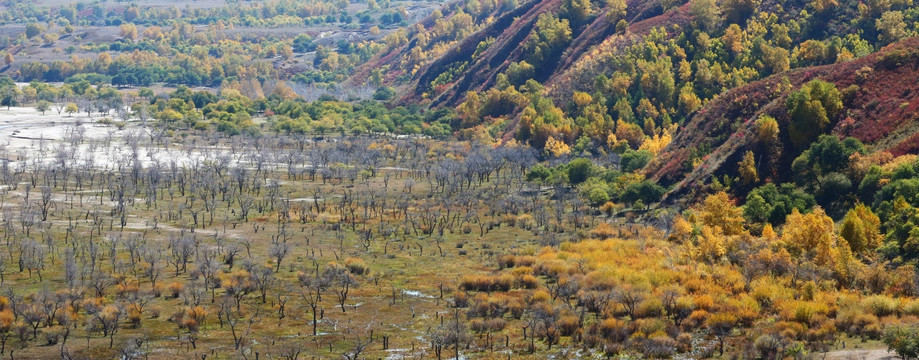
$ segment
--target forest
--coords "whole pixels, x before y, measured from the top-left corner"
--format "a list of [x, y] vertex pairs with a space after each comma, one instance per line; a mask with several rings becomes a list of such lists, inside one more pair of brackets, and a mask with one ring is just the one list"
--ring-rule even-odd
[[0, 358], [231, 359], [571, 359], [592, 358], [848, 359], [919, 358], [919, 8], [910, 0], [455, 0], [451, 1], [305, 0], [92, 1], [41, 0], [0, 2], [0, 245]]

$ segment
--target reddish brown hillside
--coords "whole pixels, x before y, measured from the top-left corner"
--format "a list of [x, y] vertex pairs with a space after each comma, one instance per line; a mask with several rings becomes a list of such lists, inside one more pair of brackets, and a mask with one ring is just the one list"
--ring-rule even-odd
[[[483, 30], [468, 38], [422, 70], [413, 82], [414, 89], [406, 95], [406, 99], [420, 98], [421, 94], [430, 90], [429, 85], [434, 79], [449, 68], [453, 63], [470, 61], [468, 68], [459, 75], [452, 86], [435, 98], [432, 105], [443, 105], [454, 106], [462, 102], [467, 90], [484, 90], [492, 85], [496, 75], [503, 71], [509, 63], [523, 58], [522, 45], [534, 26], [539, 14], [556, 11], [562, 6], [562, 0], [550, 0], [548, 1], [533, 1], [503, 16]], [[480, 42], [489, 37], [494, 37], [495, 41], [488, 49], [472, 60], [472, 56]]]
[[[429, 61], [415, 73], [407, 83], [402, 83], [407, 88], [401, 100], [404, 103], [416, 102], [423, 98], [425, 93], [433, 94], [432, 105], [456, 106], [464, 100], [466, 92], [471, 90], [482, 91], [492, 86], [497, 75], [505, 71], [510, 63], [524, 59], [526, 55], [522, 47], [530, 33], [539, 15], [546, 12], [557, 13], [563, 4], [564, 0], [533, 0], [525, 3], [513, 10], [505, 13], [479, 31], [463, 39], [437, 58]], [[607, 19], [605, 10], [597, 14], [593, 21], [580, 29], [574, 29], [574, 36], [557, 63], [551, 64], [549, 69], [542, 69], [540, 77], [548, 83], [567, 83], [571, 79], [572, 67], [602, 44], [616, 43], [615, 47], [628, 44], [659, 26], [682, 26], [688, 23], [685, 6], [663, 14], [658, 1], [629, 0], [629, 27], [626, 35], [615, 35], [615, 25]], [[393, 85], [400, 85], [398, 78], [404, 79], [408, 69], [400, 69], [414, 44], [410, 33], [409, 41], [405, 44], [382, 54], [355, 71], [352, 81], [361, 82], [373, 68], [388, 68], [386, 83]], [[437, 77], [466, 62], [465, 68], [453, 77], [452, 82], [438, 89], [432, 89], [431, 84]], [[495, 38], [494, 42], [473, 58], [479, 44], [489, 38]], [[421, 23], [427, 29], [433, 24], [429, 19]]]
[[[651, 5], [645, 5], [636, 13], [625, 34], [614, 34], [610, 29], [606, 30], [607, 36], [601, 37], [596, 36], [599, 32], [585, 31], [585, 34], [576, 39], [568, 50], [555, 73], [546, 84], [550, 96], [557, 100], [566, 100], [574, 90], [589, 91], [588, 88], [598, 74], [608, 74], [616, 70], [604, 60], [613, 58], [629, 46], [640, 41], [646, 35], [656, 28], [668, 29], [668, 36], [677, 35], [675, 30], [689, 25], [691, 18], [688, 14], [688, 3], [662, 14], [656, 2]], [[598, 26], [609, 21], [598, 21], [590, 26]], [[634, 6], [643, 6], [640, 2]]]
[[698, 111], [680, 131], [673, 141], [646, 169], [648, 176], [664, 184], [675, 186], [665, 199], [675, 199], [697, 189], [714, 175], [725, 173], [736, 173], [738, 161], [745, 151], [753, 149], [754, 120], [764, 113], [776, 117], [780, 126], [780, 137], [784, 147], [783, 155], [771, 166], [758, 165], [762, 177], [775, 180], [788, 180], [790, 163], [801, 152], [793, 149], [786, 131], [789, 121], [784, 104], [790, 89], [777, 90], [784, 77], [788, 78], [793, 90], [815, 77], [834, 83], [841, 91], [855, 84], [858, 90], [844, 102], [845, 110], [843, 115], [834, 120], [832, 133], [842, 136], [852, 136], [867, 144], [872, 151], [891, 151], [894, 155], [919, 152], [919, 62], [919, 38], [911, 38], [889, 46], [872, 55], [851, 62], [794, 70], [734, 89], [723, 94]]
[[[585, 29], [571, 44], [565, 52], [555, 71], [547, 85], [568, 83], [570, 79], [569, 75], [572, 70], [572, 66], [583, 58], [585, 54], [589, 54], [594, 47], [603, 43], [615, 33], [615, 24], [610, 23], [607, 19], [607, 12], [603, 11], [598, 18]], [[632, 0], [628, 1], [630, 14], [628, 18], [630, 25], [627, 30], [628, 38], [638, 38], [650, 32], [653, 28], [673, 25], [684, 26], [688, 24], [689, 19], [685, 14], [685, 6], [662, 14], [660, 5], [658, 1], [646, 1]]]
[[[526, 55], [521, 46], [530, 34], [538, 16], [545, 12], [556, 12], [565, 1], [559, 0], [544, 0], [534, 4], [530, 3], [504, 16], [487, 28], [474, 35], [421, 71], [411, 84], [414, 90], [407, 94], [404, 100], [415, 98], [430, 90], [428, 84], [453, 64], [470, 60], [470, 66], [458, 76], [450, 87], [433, 99], [433, 105], [456, 106], [465, 99], [465, 93], [470, 90], [483, 91], [492, 86], [497, 75], [505, 71], [510, 63], [522, 60]], [[541, 70], [548, 84], [567, 81], [563, 79], [555, 81], [560, 75], [568, 73], [572, 66], [598, 46], [614, 35], [616, 25], [609, 22], [604, 10], [594, 20], [580, 31], [576, 30], [571, 43], [566, 49], [557, 63], [552, 64], [551, 68]], [[684, 25], [689, 21], [683, 14], [684, 10], [677, 10], [662, 14], [659, 1], [630, 0], [629, 5], [629, 25], [627, 38], [639, 38], [659, 26]], [[478, 43], [488, 37], [495, 37], [495, 42], [476, 58], [470, 59]]]

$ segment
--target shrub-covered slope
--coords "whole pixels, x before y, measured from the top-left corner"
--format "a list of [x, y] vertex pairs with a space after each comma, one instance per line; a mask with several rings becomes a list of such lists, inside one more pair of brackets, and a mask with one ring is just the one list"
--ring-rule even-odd
[[[480, 30], [458, 41], [441, 55], [419, 61], [413, 73], [404, 65], [413, 63], [413, 50], [419, 46], [417, 36], [434, 30], [436, 19], [428, 19], [416, 26], [404, 44], [392, 47], [357, 71], [356, 79], [363, 79], [373, 68], [400, 69], [397, 73], [389, 76], [390, 84], [399, 84], [402, 79], [407, 90], [401, 101], [416, 102], [423, 99], [430, 99], [433, 105], [456, 106], [463, 102], [467, 91], [484, 91], [494, 86], [497, 75], [506, 72], [512, 63], [529, 60], [533, 50], [527, 47], [527, 40], [538, 32], [536, 24], [540, 14], [568, 13], [570, 1], [558, 0], [532, 0], [524, 3], [512, 10], [490, 14], [496, 18]], [[615, 19], [621, 18], [632, 24], [625, 39], [640, 39], [657, 25], [688, 25], [688, 19], [685, 15], [685, 7], [663, 14], [661, 6], [657, 1], [630, 0], [627, 4], [629, 10], [626, 15], [618, 16], [610, 15], [611, 9], [601, 5], [585, 19], [573, 24], [569, 19], [568, 26], [572, 36], [548, 59], [538, 67], [532, 77], [538, 81], [548, 83], [561, 75], [565, 74], [597, 45], [605, 42], [617, 33]], [[448, 10], [463, 11], [462, 7], [447, 7]], [[455, 12], [444, 16], [450, 19]]]
[[[791, 163], [804, 149], [794, 144], [789, 129], [791, 118], [786, 106], [789, 94], [811, 80], [819, 78], [834, 84], [841, 91], [843, 110], [831, 120], [831, 133], [841, 136], [851, 136], [866, 144], [872, 152], [888, 151], [894, 156], [917, 152], [919, 147], [919, 78], [919, 38], [913, 38], [889, 46], [876, 53], [851, 62], [792, 70], [730, 91], [700, 109], [680, 130], [671, 143], [648, 165], [648, 175], [664, 184], [676, 184], [667, 198], [673, 200], [691, 190], [694, 186], [707, 183], [713, 175], [736, 174], [743, 154], [749, 150], [759, 154], [757, 169], [761, 177], [778, 182], [792, 180]], [[763, 115], [775, 118], [779, 126], [778, 143], [765, 145], [759, 140], [758, 121]]]
[[[639, 126], [646, 140], [675, 134], [674, 124], [685, 124], [703, 105], [734, 89], [789, 71], [792, 78], [808, 67], [846, 63], [879, 51], [883, 47], [914, 35], [919, 12], [910, 0], [862, 3], [854, 0], [811, 1], [703, 0], [680, 1], [608, 0], [545, 0], [524, 2], [466, 0], [457, 2], [408, 29], [389, 36], [386, 49], [356, 71], [351, 81], [361, 83], [372, 77], [403, 90], [399, 103], [456, 108], [462, 120], [452, 124], [454, 132], [482, 126], [471, 133], [507, 140], [506, 133], [515, 133], [518, 140], [542, 149], [549, 136], [571, 145], [583, 138], [596, 148], [616, 151], [608, 136], [611, 132], [636, 150], [645, 140], [619, 124]], [[525, 108], [532, 108], [536, 114], [520, 116]], [[473, 92], [478, 96], [467, 101]]]

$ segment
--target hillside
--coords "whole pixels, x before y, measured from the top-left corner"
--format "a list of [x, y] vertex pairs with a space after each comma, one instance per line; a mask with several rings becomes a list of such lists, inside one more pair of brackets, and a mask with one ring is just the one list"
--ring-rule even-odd
[[[458, 42], [446, 52], [421, 66], [404, 86], [406, 90], [402, 102], [415, 102], [423, 98], [431, 98], [431, 105], [455, 106], [464, 101], [466, 91], [484, 91], [493, 86], [497, 75], [505, 72], [511, 63], [526, 60], [525, 41], [530, 35], [540, 14], [560, 12], [565, 4], [565, 0], [536, 0], [524, 3], [512, 11], [501, 14], [492, 23]], [[548, 82], [565, 73], [595, 46], [616, 34], [615, 24], [607, 19], [607, 8], [599, 11], [588, 22], [574, 29], [574, 36], [562, 54], [546, 64], [534, 78], [542, 82]], [[631, 10], [626, 18], [631, 24], [628, 38], [639, 39], [656, 25], [685, 25], [689, 21], [681, 9], [663, 15], [660, 4], [655, 1], [631, 0], [628, 5]], [[382, 53], [378, 58], [364, 65], [365, 69], [396, 67], [407, 58], [414, 47], [415, 41], [409, 40], [405, 45]], [[432, 84], [441, 74], [454, 73], [446, 88], [436, 89]], [[434, 25], [430, 19], [419, 24], [429, 29]], [[357, 74], [364, 74], [368, 72], [358, 70]], [[485, 49], [479, 48], [487, 43]], [[463, 69], [456, 73], [457, 68]]]
[[[669, 144], [647, 168], [648, 176], [665, 184], [676, 184], [666, 198], [670, 201], [689, 201], [692, 197], [680, 199], [695, 187], [709, 182], [713, 176], [736, 173], [744, 152], [749, 150], [758, 151], [756, 141], [756, 119], [763, 115], [773, 116], [778, 122], [780, 129], [787, 129], [791, 119], [784, 106], [789, 93], [812, 79], [819, 78], [835, 84], [838, 89], [851, 89], [845, 97], [843, 114], [832, 120], [831, 133], [843, 137], [852, 136], [867, 145], [871, 152], [889, 152], [894, 156], [919, 153], [919, 81], [919, 38], [912, 38], [886, 47], [878, 52], [851, 62], [797, 69], [731, 90], [697, 111]], [[759, 175], [776, 182], [792, 181], [791, 163], [801, 153], [801, 149], [795, 149], [787, 132], [780, 132], [781, 151], [774, 159], [760, 162]], [[702, 156], [701, 161], [693, 166], [694, 157]], [[790, 87], [783, 88], [782, 83], [786, 78]], [[702, 153], [693, 149], [708, 149]]]
[[[595, 147], [606, 147], [608, 132], [619, 133], [618, 120], [639, 126], [647, 139], [663, 134], [673, 124], [685, 124], [705, 104], [734, 89], [789, 71], [795, 74], [815, 66], [845, 63], [875, 53], [885, 46], [912, 35], [919, 12], [907, 1], [865, 4], [854, 1], [729, 1], [695, 0], [686, 2], [638, 1], [541, 0], [522, 3], [504, 2], [499, 6], [470, 1], [456, 2], [398, 35], [372, 59], [355, 70], [350, 85], [365, 83], [373, 71], [382, 71], [385, 84], [401, 90], [397, 104], [420, 104], [433, 108], [456, 108], [462, 120], [453, 124], [453, 130], [480, 135], [484, 132], [505, 142], [512, 135], [540, 149], [550, 136], [572, 145], [581, 137], [589, 137]], [[444, 24], [456, 24], [475, 9], [474, 24], [467, 36], [439, 42]], [[550, 110], [533, 96], [550, 98], [552, 107], [559, 109], [559, 117], [535, 119]], [[527, 108], [533, 108], [538, 116], [519, 116]], [[635, 151], [644, 139], [630, 139], [630, 145]], [[471, 91], [478, 96], [461, 110]], [[544, 128], [520, 128], [543, 122]], [[534, 139], [527, 137], [534, 132], [543, 134]], [[538, 88], [527, 80], [534, 80], [542, 87]]]
[[[805, 191], [818, 189], [821, 179], [804, 182], [791, 171], [792, 163], [825, 133], [857, 139], [868, 154], [881, 153], [893, 158], [919, 151], [916, 114], [915, 34], [919, 11], [911, 2], [865, 3], [854, 1], [796, 1], [692, 0], [687, 2], [639, 1], [542, 0], [526, 2], [505, 11], [495, 11], [467, 36], [431, 49], [429, 32], [438, 33], [438, 22], [454, 21], [477, 2], [457, 2], [441, 15], [414, 26], [399, 46], [389, 46], [356, 71], [355, 82], [370, 69], [384, 69], [386, 84], [402, 90], [395, 104], [455, 110], [457, 118], [449, 126], [458, 137], [499, 144], [515, 141], [540, 149], [545, 158], [602, 157], [612, 153], [623, 160], [622, 172], [641, 174], [668, 190], [663, 202], [690, 205], [711, 191], [727, 187], [741, 202], [756, 185], [794, 183]], [[832, 105], [832, 109], [817, 109], [810, 101], [811, 86], [831, 86], [813, 91], [839, 94], [841, 105], [827, 104], [823, 93], [820, 107]], [[777, 140], [768, 144], [756, 139], [762, 117], [775, 119]], [[743, 180], [738, 168], [749, 152], [748, 167], [756, 176]], [[797, 115], [790, 114], [791, 94], [804, 94]], [[612, 201], [623, 201], [621, 184], [609, 192]], [[863, 173], [847, 174], [850, 187], [857, 187]], [[820, 117], [820, 126], [803, 126], [807, 117]], [[840, 172], [815, 172], [817, 177]], [[739, 179], [745, 184], [731, 187]]]

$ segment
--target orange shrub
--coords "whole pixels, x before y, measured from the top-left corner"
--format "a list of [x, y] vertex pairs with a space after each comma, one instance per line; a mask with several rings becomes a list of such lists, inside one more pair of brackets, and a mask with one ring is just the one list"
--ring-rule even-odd
[[495, 319], [481, 319], [477, 318], [469, 321], [469, 326], [472, 331], [478, 333], [493, 332], [497, 332], [503, 330], [507, 324], [505, 320], [499, 318]]
[[492, 288], [495, 291], [509, 291], [514, 283], [514, 277], [509, 274], [503, 274], [494, 278], [493, 283], [494, 284]]
[[537, 288], [539, 284], [538, 280], [535, 276], [531, 275], [525, 275], [519, 279], [519, 286], [526, 289], [533, 289]]
[[456, 291], [453, 297], [453, 306], [459, 308], [464, 308], [468, 306], [468, 297], [466, 293], [464, 292]]
[[605, 222], [603, 222], [591, 231], [591, 235], [597, 238], [603, 239], [610, 238], [618, 235], [619, 231], [611, 226]]
[[480, 291], [484, 292], [499, 291], [506, 291], [510, 290], [515, 281], [514, 282], [514, 277], [508, 274], [497, 275], [499, 276], [477, 275], [466, 275], [461, 278], [460, 285], [461, 288], [467, 291]]
[[519, 256], [515, 257], [515, 266], [522, 267], [531, 267], [536, 264], [536, 257], [528, 255], [524, 255], [526, 256]]
[[512, 271], [511, 269], [511, 274], [517, 277], [521, 277], [525, 275], [531, 275], [533, 274], [533, 270], [530, 266], [525, 266], [515, 267]]
[[4, 308], [6, 309], [0, 310], [0, 330], [5, 331], [9, 331], [15, 319], [15, 315], [13, 313], [9, 308]]
[[700, 310], [711, 311], [714, 306], [714, 301], [711, 296], [707, 295], [700, 295], [693, 298], [694, 309]]
[[142, 310], [140, 306], [136, 304], [131, 304], [127, 306], [127, 311], [128, 319], [131, 324], [131, 326], [135, 328], [139, 327], [142, 319]]
[[368, 275], [370, 271], [366, 264], [363, 260], [359, 258], [350, 257], [345, 260], [345, 265], [349, 272], [355, 275]]
[[636, 317], [656, 317], [660, 316], [664, 314], [664, 308], [662, 302], [659, 298], [654, 297], [646, 299], [642, 302], [639, 305], [636, 313]]
[[467, 291], [489, 291], [491, 284], [490, 277], [479, 275], [464, 275], [461, 279], [460, 283], [460, 287]]
[[530, 299], [530, 302], [535, 303], [539, 303], [548, 301], [551, 299], [551, 295], [547, 292], [544, 290], [536, 290], [532, 295]]
[[628, 325], [625, 321], [614, 318], [609, 318], [603, 320], [600, 324], [600, 332], [603, 337], [610, 341], [617, 342], [623, 342], [631, 336], [631, 332]]
[[507, 308], [513, 318], [518, 319], [522, 317], [524, 312], [526, 308], [524, 302], [517, 298], [514, 298], [509, 300], [507, 304]]
[[496, 332], [501, 331], [505, 329], [507, 325], [507, 323], [504, 319], [498, 318], [494, 318], [496, 319], [490, 319], [486, 320], [486, 325], [492, 332]]
[[132, 294], [136, 294], [139, 290], [138, 286], [133, 283], [121, 283], [116, 286], [116, 294], [119, 298], [128, 296]]
[[746, 326], [752, 325], [754, 321], [760, 317], [761, 308], [758, 302], [752, 297], [746, 294], [743, 294], [738, 297], [732, 298], [728, 301], [728, 306], [737, 317], [739, 322]]
[[806, 331], [805, 325], [798, 322], [784, 321], [776, 323], [775, 327], [778, 333], [787, 338], [792, 339], [800, 339]]
[[574, 334], [579, 330], [580, 326], [579, 319], [575, 316], [567, 315], [561, 317], [557, 320], [556, 325], [559, 330], [563, 336], [570, 336]]
[[835, 321], [837, 328], [853, 336], [871, 336], [875, 329], [880, 329], [880, 322], [877, 316], [865, 312], [861, 309], [853, 306], [841, 310], [837, 315]]
[[158, 283], [151, 288], [151, 294], [155, 297], [160, 297], [162, 293], [162, 284]]
[[179, 282], [173, 282], [166, 286], [172, 298], [178, 298], [184, 288], [183, 284]]
[[515, 257], [514, 255], [506, 254], [498, 257], [497, 261], [499, 270], [500, 269], [510, 268], [514, 267], [514, 263]]
[[687, 322], [689, 326], [690, 325], [694, 327], [698, 327], [702, 325], [707, 319], [710, 315], [708, 311], [704, 310], [694, 310], [690, 315]]

